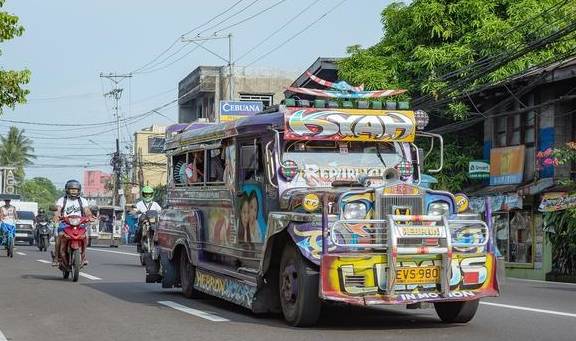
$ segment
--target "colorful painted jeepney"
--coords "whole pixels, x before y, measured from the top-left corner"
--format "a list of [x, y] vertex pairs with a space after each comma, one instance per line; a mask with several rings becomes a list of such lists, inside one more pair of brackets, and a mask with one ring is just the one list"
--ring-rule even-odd
[[187, 298], [204, 292], [246, 307], [255, 312], [281, 311], [290, 324], [299, 326], [310, 325], [317, 321], [323, 300], [360, 305], [405, 304], [415, 308], [425, 302], [433, 303], [440, 318], [446, 322], [467, 322], [474, 316], [480, 298], [498, 295], [494, 249], [491, 233], [486, 224], [466, 212], [467, 198], [446, 192], [430, 190], [419, 186], [423, 171], [424, 152], [413, 143], [417, 135], [441, 141], [440, 136], [416, 131], [426, 125], [427, 115], [420, 111], [299, 107], [283, 105], [248, 118], [217, 124], [191, 124], [168, 138], [165, 148], [169, 159], [168, 206], [162, 213], [159, 226], [154, 236], [157, 250], [146, 264], [148, 282], [161, 282], [164, 288], [180, 287]]

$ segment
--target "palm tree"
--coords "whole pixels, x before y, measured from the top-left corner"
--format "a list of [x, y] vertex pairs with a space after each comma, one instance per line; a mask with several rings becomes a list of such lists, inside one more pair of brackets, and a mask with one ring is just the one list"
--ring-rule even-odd
[[0, 136], [0, 165], [4, 166], [15, 167], [16, 169], [16, 177], [20, 182], [24, 177], [24, 167], [33, 164], [32, 160], [37, 157], [33, 154], [34, 150], [32, 140], [24, 135], [24, 130], [21, 130], [15, 127], [10, 127], [8, 134], [4, 136]]

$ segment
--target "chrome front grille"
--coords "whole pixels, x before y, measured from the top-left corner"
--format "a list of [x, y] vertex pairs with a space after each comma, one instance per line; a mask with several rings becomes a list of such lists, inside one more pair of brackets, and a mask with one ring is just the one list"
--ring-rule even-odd
[[380, 194], [378, 198], [379, 203], [377, 203], [379, 210], [378, 208], [379, 219], [386, 219], [388, 215], [392, 214], [401, 215], [423, 215], [423, 197], [419, 195], [384, 195]]

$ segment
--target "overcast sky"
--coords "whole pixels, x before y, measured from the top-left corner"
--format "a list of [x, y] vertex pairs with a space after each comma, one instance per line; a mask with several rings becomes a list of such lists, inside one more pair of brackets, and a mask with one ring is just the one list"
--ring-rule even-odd
[[[234, 8], [192, 34], [210, 35], [221, 28], [220, 35], [233, 34], [233, 54], [237, 59], [287, 22], [285, 28], [236, 63], [241, 66], [253, 63], [252, 67], [275, 70], [295, 75], [301, 73], [318, 57], [344, 57], [346, 47], [353, 44], [369, 46], [377, 42], [382, 36], [380, 13], [390, 0], [330, 0], [214, 0], [210, 1], [188, 0], [113, 0], [84, 1], [72, 0], [7, 0], [3, 9], [19, 16], [26, 31], [22, 37], [1, 44], [1, 66], [6, 69], [29, 68], [32, 72], [29, 102], [12, 110], [7, 109], [1, 119], [66, 124], [107, 122], [113, 120], [112, 103], [102, 95], [112, 87], [110, 82], [99, 77], [100, 72], [130, 73], [147, 64], [169, 47], [183, 34], [206, 22], [238, 2]], [[112, 171], [110, 166], [96, 166], [110, 162], [107, 154], [114, 151], [115, 128], [113, 124], [96, 127], [74, 127], [18, 124], [33, 139], [38, 157], [35, 168], [27, 168], [27, 177], [45, 176], [61, 187], [68, 178], [82, 179], [83, 165], [96, 165], [95, 169]], [[120, 84], [124, 89], [121, 105], [122, 116], [136, 115], [170, 102], [177, 97], [177, 83], [199, 65], [222, 65], [222, 60], [201, 49], [192, 50], [192, 46], [177, 42], [167, 53], [132, 78]], [[161, 112], [169, 118], [153, 115], [123, 126], [121, 133], [125, 149], [129, 144], [134, 131], [155, 124], [169, 125], [177, 120], [177, 110], [174, 104]], [[206, 47], [223, 56], [228, 54], [226, 39], [206, 42]], [[329, 11], [327, 15], [288, 43], [279, 46]], [[272, 8], [250, 20], [230, 28], [225, 28], [272, 6]], [[12, 123], [0, 121], [0, 133], [5, 133]], [[266, 58], [255, 60], [272, 50]], [[307, 5], [311, 7], [298, 16]]]

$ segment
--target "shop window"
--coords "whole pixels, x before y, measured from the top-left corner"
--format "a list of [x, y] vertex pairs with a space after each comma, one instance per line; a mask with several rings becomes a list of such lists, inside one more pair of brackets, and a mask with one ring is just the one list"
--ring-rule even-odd
[[500, 252], [506, 261], [510, 263], [529, 264], [533, 264], [533, 239], [534, 227], [532, 214], [530, 210], [513, 210], [509, 212], [498, 212], [493, 215], [493, 223], [496, 239], [496, 244]]

